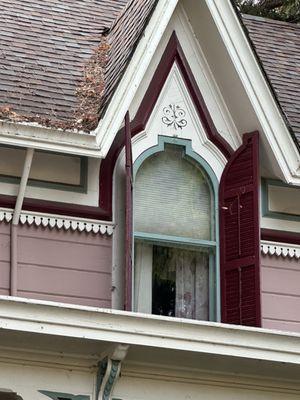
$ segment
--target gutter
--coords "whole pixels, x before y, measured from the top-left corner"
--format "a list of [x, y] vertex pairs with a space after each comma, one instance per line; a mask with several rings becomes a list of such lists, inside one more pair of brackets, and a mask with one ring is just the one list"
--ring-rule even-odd
[[10, 286], [10, 296], [17, 296], [17, 268], [18, 262], [17, 257], [18, 227], [21, 211], [26, 189], [27, 184], [32, 162], [34, 151], [34, 149], [28, 148], [26, 153], [18, 194], [14, 211], [13, 216], [11, 227], [11, 245], [10, 249], [11, 253]]
[[8, 121], [0, 121], [0, 143], [6, 145], [37, 149], [75, 155], [101, 158], [100, 149], [96, 142], [96, 138], [93, 134], [89, 134], [81, 132], [69, 131], [64, 131], [61, 129], [55, 129], [42, 126], [37, 124], [24, 122], [20, 123], [16, 123]]

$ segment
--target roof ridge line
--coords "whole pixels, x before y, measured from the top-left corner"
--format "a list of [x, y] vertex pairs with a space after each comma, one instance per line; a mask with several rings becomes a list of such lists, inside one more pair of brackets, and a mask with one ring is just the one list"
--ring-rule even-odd
[[265, 17], [261, 16], [253, 15], [251, 14], [241, 13], [242, 18], [245, 19], [249, 19], [258, 21], [262, 22], [287, 25], [291, 27], [300, 28], [300, 23], [295, 23], [287, 21], [279, 20]]

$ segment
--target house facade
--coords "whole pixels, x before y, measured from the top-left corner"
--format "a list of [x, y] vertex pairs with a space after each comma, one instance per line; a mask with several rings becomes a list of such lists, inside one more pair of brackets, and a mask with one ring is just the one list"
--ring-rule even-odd
[[72, 1], [22, 1], [1, 2], [4, 16], [0, 69], [0, 268], [0, 398], [32, 400], [173, 399], [261, 399], [299, 399], [300, 339], [300, 128], [299, 26], [250, 16], [240, 16], [232, 1], [150, 0], [82, 1], [75, 7]]

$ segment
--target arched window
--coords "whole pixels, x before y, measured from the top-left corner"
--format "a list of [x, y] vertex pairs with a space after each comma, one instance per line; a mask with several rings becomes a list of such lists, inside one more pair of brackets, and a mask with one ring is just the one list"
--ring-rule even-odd
[[184, 146], [164, 143], [163, 149], [148, 156], [144, 154], [138, 160], [134, 183], [134, 306], [136, 311], [171, 316], [204, 320], [215, 319], [215, 272], [217, 244], [216, 239], [216, 201], [212, 183], [203, 167], [194, 159], [188, 155]]

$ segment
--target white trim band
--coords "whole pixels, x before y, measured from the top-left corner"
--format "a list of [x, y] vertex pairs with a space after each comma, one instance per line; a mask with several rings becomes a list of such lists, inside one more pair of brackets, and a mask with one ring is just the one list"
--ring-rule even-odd
[[[114, 228], [114, 224], [110, 222], [95, 220], [63, 216], [59, 215], [49, 214], [45, 214], [36, 212], [32, 213], [27, 211], [21, 213], [19, 222], [23, 225], [25, 224], [53, 228], [69, 230], [75, 231], [77, 230], [81, 232], [85, 231], [89, 233], [90, 232], [97, 234], [106, 234], [110, 236], [112, 235]], [[9, 223], [13, 217], [13, 210], [12, 209], [0, 209], [0, 222], [5, 221]]]
[[290, 244], [277, 243], [266, 241], [261, 241], [261, 252], [265, 255], [269, 254], [270, 255], [293, 258], [299, 259], [300, 257], [300, 245]]
[[183, 319], [105, 309], [26, 299], [1, 296], [0, 301], [0, 330], [5, 331], [27, 332], [69, 338], [74, 338], [87, 341], [121, 344], [173, 350], [181, 350], [196, 353], [201, 353], [268, 361], [276, 363], [286, 363], [300, 365], [300, 335], [296, 333], [288, 333], [249, 327]]

